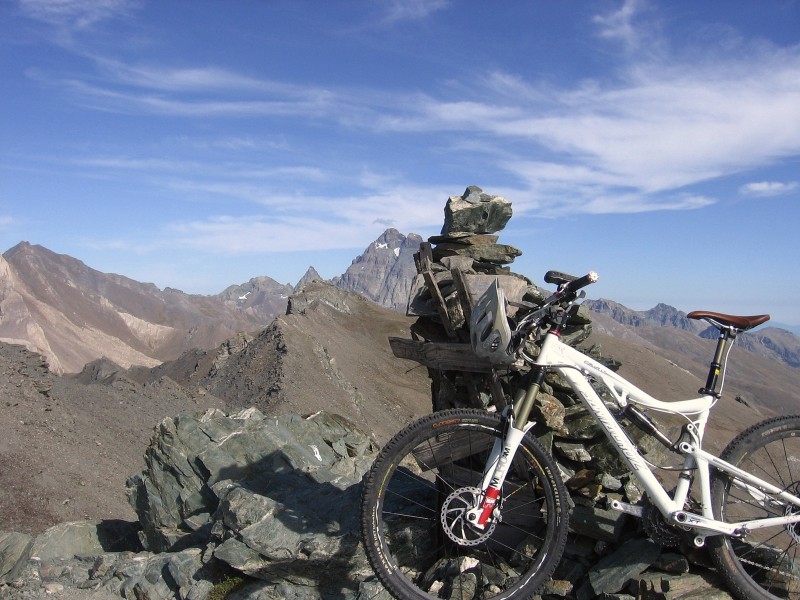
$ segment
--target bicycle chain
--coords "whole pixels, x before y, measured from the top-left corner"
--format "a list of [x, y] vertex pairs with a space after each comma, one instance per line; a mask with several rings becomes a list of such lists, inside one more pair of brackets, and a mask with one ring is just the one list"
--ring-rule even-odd
[[749, 560], [743, 558], [737, 557], [739, 562], [755, 566], [763, 570], [770, 571], [789, 578], [800, 581], [800, 577], [791, 573], [785, 572], [769, 566], [765, 565]]

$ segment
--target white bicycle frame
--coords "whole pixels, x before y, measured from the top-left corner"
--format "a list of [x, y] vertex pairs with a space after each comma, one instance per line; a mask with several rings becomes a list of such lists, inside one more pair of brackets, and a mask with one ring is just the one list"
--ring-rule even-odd
[[[557, 372], [568, 381], [642, 485], [652, 503], [671, 524], [695, 531], [694, 544], [702, 546], [707, 535], [721, 535], [740, 536], [754, 529], [789, 525], [800, 521], [800, 514], [729, 523], [714, 519], [711, 500], [711, 466], [735, 477], [734, 484], [743, 488], [761, 505], [770, 502], [767, 493], [800, 509], [800, 498], [732, 465], [702, 449], [702, 440], [710, 411], [716, 400], [712, 394], [693, 399], [667, 402], [656, 399], [590, 357], [562, 342], [556, 333], [550, 331], [545, 336], [536, 366]], [[691, 484], [690, 477], [680, 477], [672, 498], [652, 472], [650, 467], [591, 384], [590, 379], [601, 382], [609, 391], [621, 410], [630, 404], [657, 411], [682, 415], [688, 419], [687, 434], [682, 436], [675, 448], [684, 458], [683, 472], [694, 472], [700, 484], [701, 515], [684, 510]], [[497, 443], [490, 456], [481, 486], [485, 496], [482, 505], [472, 510], [468, 517], [475, 526], [482, 527], [491, 516], [501, 488], [516, 450], [524, 435], [535, 423], [530, 422], [518, 427], [509, 414], [511, 424], [501, 444]], [[610, 503], [615, 510], [636, 513], [636, 507], [617, 501]]]

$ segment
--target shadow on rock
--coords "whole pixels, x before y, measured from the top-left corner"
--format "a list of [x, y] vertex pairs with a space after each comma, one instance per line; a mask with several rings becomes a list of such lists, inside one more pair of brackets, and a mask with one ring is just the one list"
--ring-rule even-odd
[[341, 417], [320, 412], [307, 418], [296, 415], [266, 417], [254, 408], [229, 416], [213, 409], [198, 417], [181, 416], [161, 422], [145, 455], [147, 470], [129, 480], [129, 497], [143, 524], [140, 540], [147, 551], [174, 553], [202, 547], [205, 564], [214, 559], [244, 574], [264, 582], [252, 597], [318, 597], [335, 599], [355, 597], [361, 581], [373, 575], [360, 544], [359, 525], [360, 480], [375, 458], [376, 448], [367, 436]]

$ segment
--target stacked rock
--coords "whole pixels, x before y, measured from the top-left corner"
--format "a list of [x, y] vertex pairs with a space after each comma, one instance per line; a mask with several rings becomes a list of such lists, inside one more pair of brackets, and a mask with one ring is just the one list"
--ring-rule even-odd
[[509, 264], [523, 252], [512, 246], [497, 243], [499, 238], [495, 234], [503, 229], [512, 216], [511, 203], [503, 197], [486, 194], [478, 186], [469, 186], [462, 196], [450, 196], [445, 207], [445, 220], [440, 236], [430, 237], [429, 242], [436, 245], [433, 250], [433, 258], [437, 261], [454, 256], [465, 257], [472, 260], [473, 268], [485, 272], [496, 272], [501, 265]]
[[[504, 398], [513, 396], [513, 373], [495, 377], [490, 364], [477, 360], [469, 345], [469, 317], [473, 305], [493, 282], [497, 281], [511, 303], [507, 308], [508, 316], [513, 319], [521, 303], [539, 305], [552, 293], [536, 286], [525, 276], [512, 272], [509, 266], [522, 252], [513, 246], [500, 243], [497, 233], [503, 230], [513, 215], [511, 202], [500, 196], [484, 193], [480, 187], [468, 186], [462, 195], [449, 197], [444, 209], [444, 223], [440, 235], [429, 238], [415, 257], [418, 273], [410, 294], [407, 315], [419, 317], [411, 329], [416, 340], [447, 343], [448, 360], [435, 364], [427, 364], [411, 353], [401, 357], [422, 361], [428, 368], [432, 382], [434, 410], [467, 406], [484, 408], [505, 403]], [[581, 309], [572, 318], [561, 338], [574, 345], [584, 340], [591, 331], [587, 310]]]

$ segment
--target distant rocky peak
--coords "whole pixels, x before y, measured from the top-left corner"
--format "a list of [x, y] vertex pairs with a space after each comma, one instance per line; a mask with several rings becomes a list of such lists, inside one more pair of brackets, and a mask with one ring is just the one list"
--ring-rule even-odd
[[325, 281], [322, 277], [316, 270], [313, 266], [310, 266], [294, 287], [294, 291], [299, 291], [306, 287], [310, 283], [317, 281]]
[[668, 327], [680, 329], [696, 333], [700, 333], [705, 327], [705, 325], [689, 319], [685, 313], [669, 305], [661, 303], [646, 311], [637, 311], [626, 307], [616, 302], [603, 299], [597, 300], [588, 300], [583, 303], [593, 312], [608, 315], [615, 321], [621, 324], [635, 328], [645, 325], [660, 327]]
[[653, 308], [645, 312], [647, 320], [654, 324], [664, 326], [668, 326], [690, 331], [699, 331], [703, 327], [697, 327], [695, 322], [688, 319], [685, 313], [673, 307], [663, 303], [659, 303]]
[[33, 245], [26, 241], [22, 241], [17, 244], [5, 252], [4, 255], [7, 258], [15, 256], [45, 252], [51, 254], [55, 254], [43, 247], [38, 245]]
[[416, 269], [413, 257], [423, 240], [418, 234], [404, 235], [395, 229], [391, 228], [386, 230], [355, 259], [345, 273], [333, 280], [337, 287], [360, 294], [373, 301], [395, 310], [405, 310], [408, 300], [411, 285], [416, 275]]
[[587, 300], [582, 303], [592, 312], [609, 315], [615, 321], [624, 325], [635, 327], [641, 326], [646, 319], [642, 314], [626, 307], [616, 302], [604, 299]]
[[[395, 229], [389, 228], [380, 236], [365, 250], [365, 254], [369, 252], [375, 252], [388, 251], [393, 253], [395, 257], [398, 257], [402, 246], [407, 242], [408, 238]], [[416, 234], [409, 234], [412, 238]]]
[[271, 278], [266, 276], [258, 276], [252, 278], [247, 282], [243, 284], [230, 286], [217, 296], [221, 299], [231, 301], [255, 300], [256, 296], [280, 296], [287, 298], [293, 292], [293, 287], [288, 284], [282, 284]]

